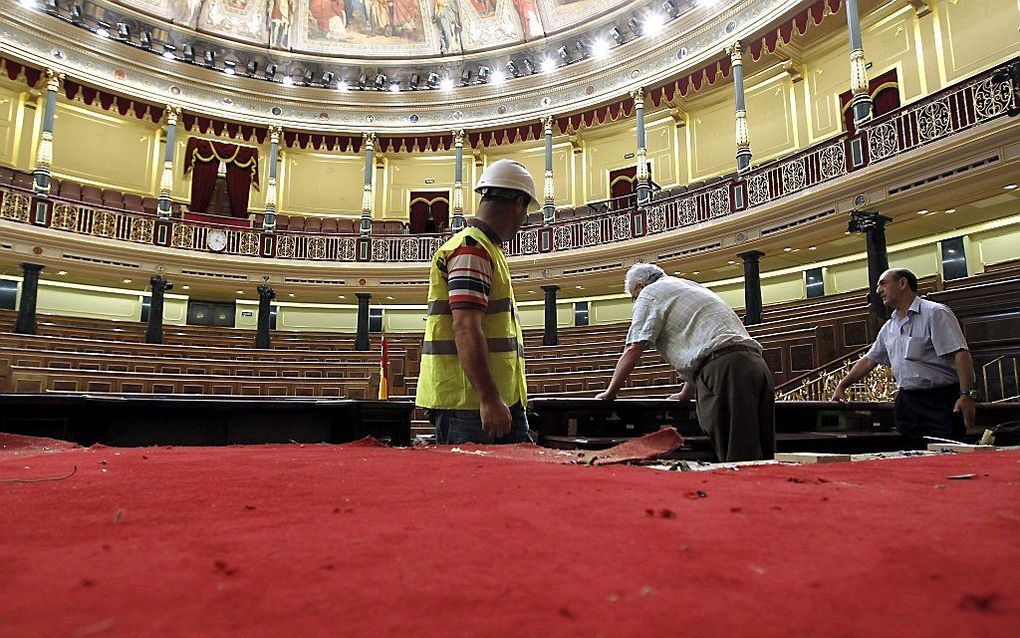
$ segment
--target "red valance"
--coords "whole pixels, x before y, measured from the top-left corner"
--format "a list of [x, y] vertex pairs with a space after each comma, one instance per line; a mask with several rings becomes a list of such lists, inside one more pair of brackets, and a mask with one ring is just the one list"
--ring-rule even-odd
[[360, 135], [331, 135], [300, 133], [289, 131], [284, 131], [284, 144], [288, 147], [313, 148], [317, 150], [326, 149], [330, 151], [337, 150], [341, 152], [348, 152], [359, 153], [363, 140]]
[[258, 191], [258, 148], [191, 137], [188, 141], [184, 161], [184, 173], [188, 174], [195, 163], [200, 162], [204, 163], [218, 161], [228, 165], [232, 164], [243, 169], [250, 169], [252, 183]]
[[87, 105], [91, 105], [97, 102], [105, 110], [116, 109], [122, 116], [131, 111], [137, 119], [143, 119], [147, 116], [155, 123], [161, 122], [165, 109], [126, 97], [112, 94], [95, 88], [82, 85], [73, 80], [65, 78], [63, 82], [65, 95], [72, 101], [80, 95], [82, 101]]
[[758, 61], [765, 53], [772, 54], [780, 44], [789, 44], [795, 34], [803, 36], [810, 26], [819, 26], [827, 16], [838, 14], [842, 8], [843, 0], [817, 0], [812, 5], [792, 18], [767, 32], [764, 36], [749, 43], [750, 54], [753, 61]]

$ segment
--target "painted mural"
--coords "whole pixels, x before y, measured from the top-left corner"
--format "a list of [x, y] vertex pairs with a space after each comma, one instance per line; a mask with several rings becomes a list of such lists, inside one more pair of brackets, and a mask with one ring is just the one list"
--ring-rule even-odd
[[543, 37], [547, 33], [558, 31], [623, 4], [627, 0], [113, 0], [134, 9], [163, 18], [179, 25], [230, 38], [295, 51], [359, 57], [401, 57], [457, 54], [515, 44]]

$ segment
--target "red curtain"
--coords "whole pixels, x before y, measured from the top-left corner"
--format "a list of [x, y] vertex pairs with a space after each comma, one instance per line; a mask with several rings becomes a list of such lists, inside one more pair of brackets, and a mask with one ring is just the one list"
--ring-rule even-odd
[[[869, 80], [869, 93], [873, 99], [872, 116], [877, 117], [901, 107], [897, 70], [893, 69]], [[852, 98], [852, 91], [846, 91], [839, 96], [840, 103], [844, 119], [845, 128], [852, 136], [856, 131], [854, 124], [854, 115], [850, 105]]]
[[232, 217], [247, 217], [250, 191], [252, 184], [258, 189], [258, 149], [210, 140], [190, 138], [186, 149], [185, 160], [185, 174], [192, 172], [192, 192], [191, 211], [199, 213], [205, 213], [211, 199], [216, 181], [219, 163], [225, 163], [227, 171], [227, 185]]
[[410, 219], [409, 228], [412, 234], [441, 232], [447, 228], [449, 221], [449, 212], [450, 204], [448, 191], [417, 191], [410, 193], [409, 215]]
[[209, 162], [196, 162], [191, 171], [191, 199], [189, 210], [198, 213], [205, 213], [211, 200], [217, 179], [219, 162], [214, 160]]
[[240, 167], [233, 163], [227, 165], [226, 175], [226, 179], [232, 215], [235, 217], [246, 217], [248, 212], [248, 207], [252, 178], [251, 173], [248, 169]]

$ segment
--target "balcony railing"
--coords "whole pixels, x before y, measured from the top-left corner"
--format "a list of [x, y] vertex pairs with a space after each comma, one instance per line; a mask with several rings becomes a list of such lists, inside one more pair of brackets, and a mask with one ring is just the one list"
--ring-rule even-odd
[[[789, 156], [757, 167], [742, 176], [732, 175], [640, 207], [621, 197], [587, 206], [600, 214], [523, 228], [504, 247], [509, 257], [584, 249], [692, 227], [790, 197], [809, 189], [1007, 115], [1016, 98], [1014, 85], [997, 68], [938, 92], [918, 102], [875, 119], [852, 136], [845, 133]], [[221, 226], [175, 219], [161, 220], [151, 214], [107, 209], [59, 199], [39, 200], [26, 191], [6, 187], [0, 190], [0, 220], [34, 224], [77, 234], [196, 251], [208, 251], [210, 232], [226, 234], [225, 254], [266, 258], [336, 262], [428, 262], [448, 235], [413, 235], [361, 236], [348, 234], [281, 232], [270, 234], [259, 229]]]

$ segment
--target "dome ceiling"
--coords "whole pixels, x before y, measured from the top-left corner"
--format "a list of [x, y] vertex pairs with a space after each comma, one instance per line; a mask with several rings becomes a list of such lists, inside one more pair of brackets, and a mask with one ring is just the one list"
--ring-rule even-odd
[[628, 4], [628, 0], [115, 0], [116, 4], [152, 15], [186, 28], [268, 47], [296, 52], [365, 58], [398, 58], [452, 55], [484, 50], [532, 41], [569, 28]]

